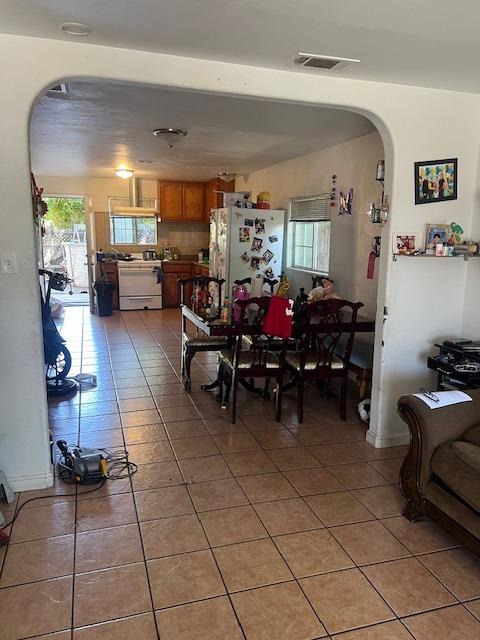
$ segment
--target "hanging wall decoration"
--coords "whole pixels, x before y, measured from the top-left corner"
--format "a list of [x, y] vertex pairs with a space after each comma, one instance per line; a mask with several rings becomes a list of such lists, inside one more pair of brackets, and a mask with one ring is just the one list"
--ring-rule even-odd
[[352, 215], [353, 193], [353, 188], [350, 188], [348, 194], [346, 194], [342, 191], [340, 192], [339, 197], [339, 215], [346, 215], [344, 214]]
[[457, 199], [457, 158], [447, 159], [417, 162], [415, 164], [415, 205], [420, 204]]
[[330, 192], [330, 207], [333, 207], [332, 208], [336, 206], [336, 197], [337, 199], [336, 188], [337, 178], [336, 174], [332, 174], [332, 184]]

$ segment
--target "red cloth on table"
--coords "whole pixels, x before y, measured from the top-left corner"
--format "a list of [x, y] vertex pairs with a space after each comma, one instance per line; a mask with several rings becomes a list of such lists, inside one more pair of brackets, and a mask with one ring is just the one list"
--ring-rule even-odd
[[293, 300], [284, 297], [272, 296], [268, 311], [267, 311], [264, 322], [263, 327], [265, 333], [281, 338], [291, 338], [292, 330], [293, 310], [292, 312]]

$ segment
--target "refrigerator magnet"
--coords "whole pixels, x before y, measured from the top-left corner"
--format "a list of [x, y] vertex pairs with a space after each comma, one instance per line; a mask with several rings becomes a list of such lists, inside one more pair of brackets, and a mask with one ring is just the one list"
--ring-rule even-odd
[[239, 240], [241, 243], [246, 242], [250, 242], [250, 229], [247, 227], [240, 227], [239, 230]]
[[260, 269], [260, 258], [256, 257], [252, 257], [250, 263], [250, 269], [255, 271]]
[[246, 264], [250, 262], [250, 258], [247, 252], [244, 252], [241, 256], [241, 260]]
[[264, 263], [268, 265], [274, 256], [273, 252], [267, 249], [263, 254], [263, 259]]
[[274, 243], [278, 241], [278, 236], [276, 235], [272, 235], [268, 238], [270, 242], [270, 243]]
[[249, 227], [253, 227], [254, 225], [254, 220], [252, 219], [248, 219], [248, 218], [244, 220], [244, 225]]
[[265, 232], [265, 219], [257, 219], [259, 218], [255, 219], [255, 232], [258, 234], [264, 234]]
[[254, 237], [251, 248], [251, 251], [256, 252], [260, 252], [262, 248], [263, 242], [264, 241], [260, 238]]
[[264, 275], [264, 277], [268, 279], [273, 279], [274, 277], [274, 273], [272, 268], [270, 267], [269, 267], [265, 270]]

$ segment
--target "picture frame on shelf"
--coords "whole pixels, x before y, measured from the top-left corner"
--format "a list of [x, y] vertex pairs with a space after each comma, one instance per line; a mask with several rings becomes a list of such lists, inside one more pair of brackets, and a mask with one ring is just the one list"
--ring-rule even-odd
[[397, 232], [393, 234], [392, 241], [392, 250], [395, 255], [409, 255], [416, 251], [419, 247], [417, 241], [417, 234], [413, 232]]
[[458, 158], [451, 158], [439, 160], [414, 162], [415, 205], [436, 202], [443, 202], [457, 199], [458, 165]]
[[437, 244], [447, 245], [452, 234], [451, 226], [447, 224], [430, 224], [430, 223], [426, 225], [425, 236], [425, 250], [434, 250]]

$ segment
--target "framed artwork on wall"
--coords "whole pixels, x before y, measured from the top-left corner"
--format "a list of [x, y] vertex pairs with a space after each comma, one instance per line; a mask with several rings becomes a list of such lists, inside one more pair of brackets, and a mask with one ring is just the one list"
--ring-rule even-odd
[[451, 227], [450, 225], [442, 224], [426, 224], [425, 243], [425, 249], [434, 249], [437, 244], [441, 244], [446, 245], [448, 244], [452, 234]]
[[393, 234], [393, 253], [399, 255], [408, 255], [412, 253], [418, 249], [417, 244], [416, 238], [416, 234], [413, 232], [398, 232]]
[[440, 202], [457, 199], [457, 158], [448, 159], [416, 162], [414, 166], [415, 192], [415, 204], [422, 204], [434, 202]]

